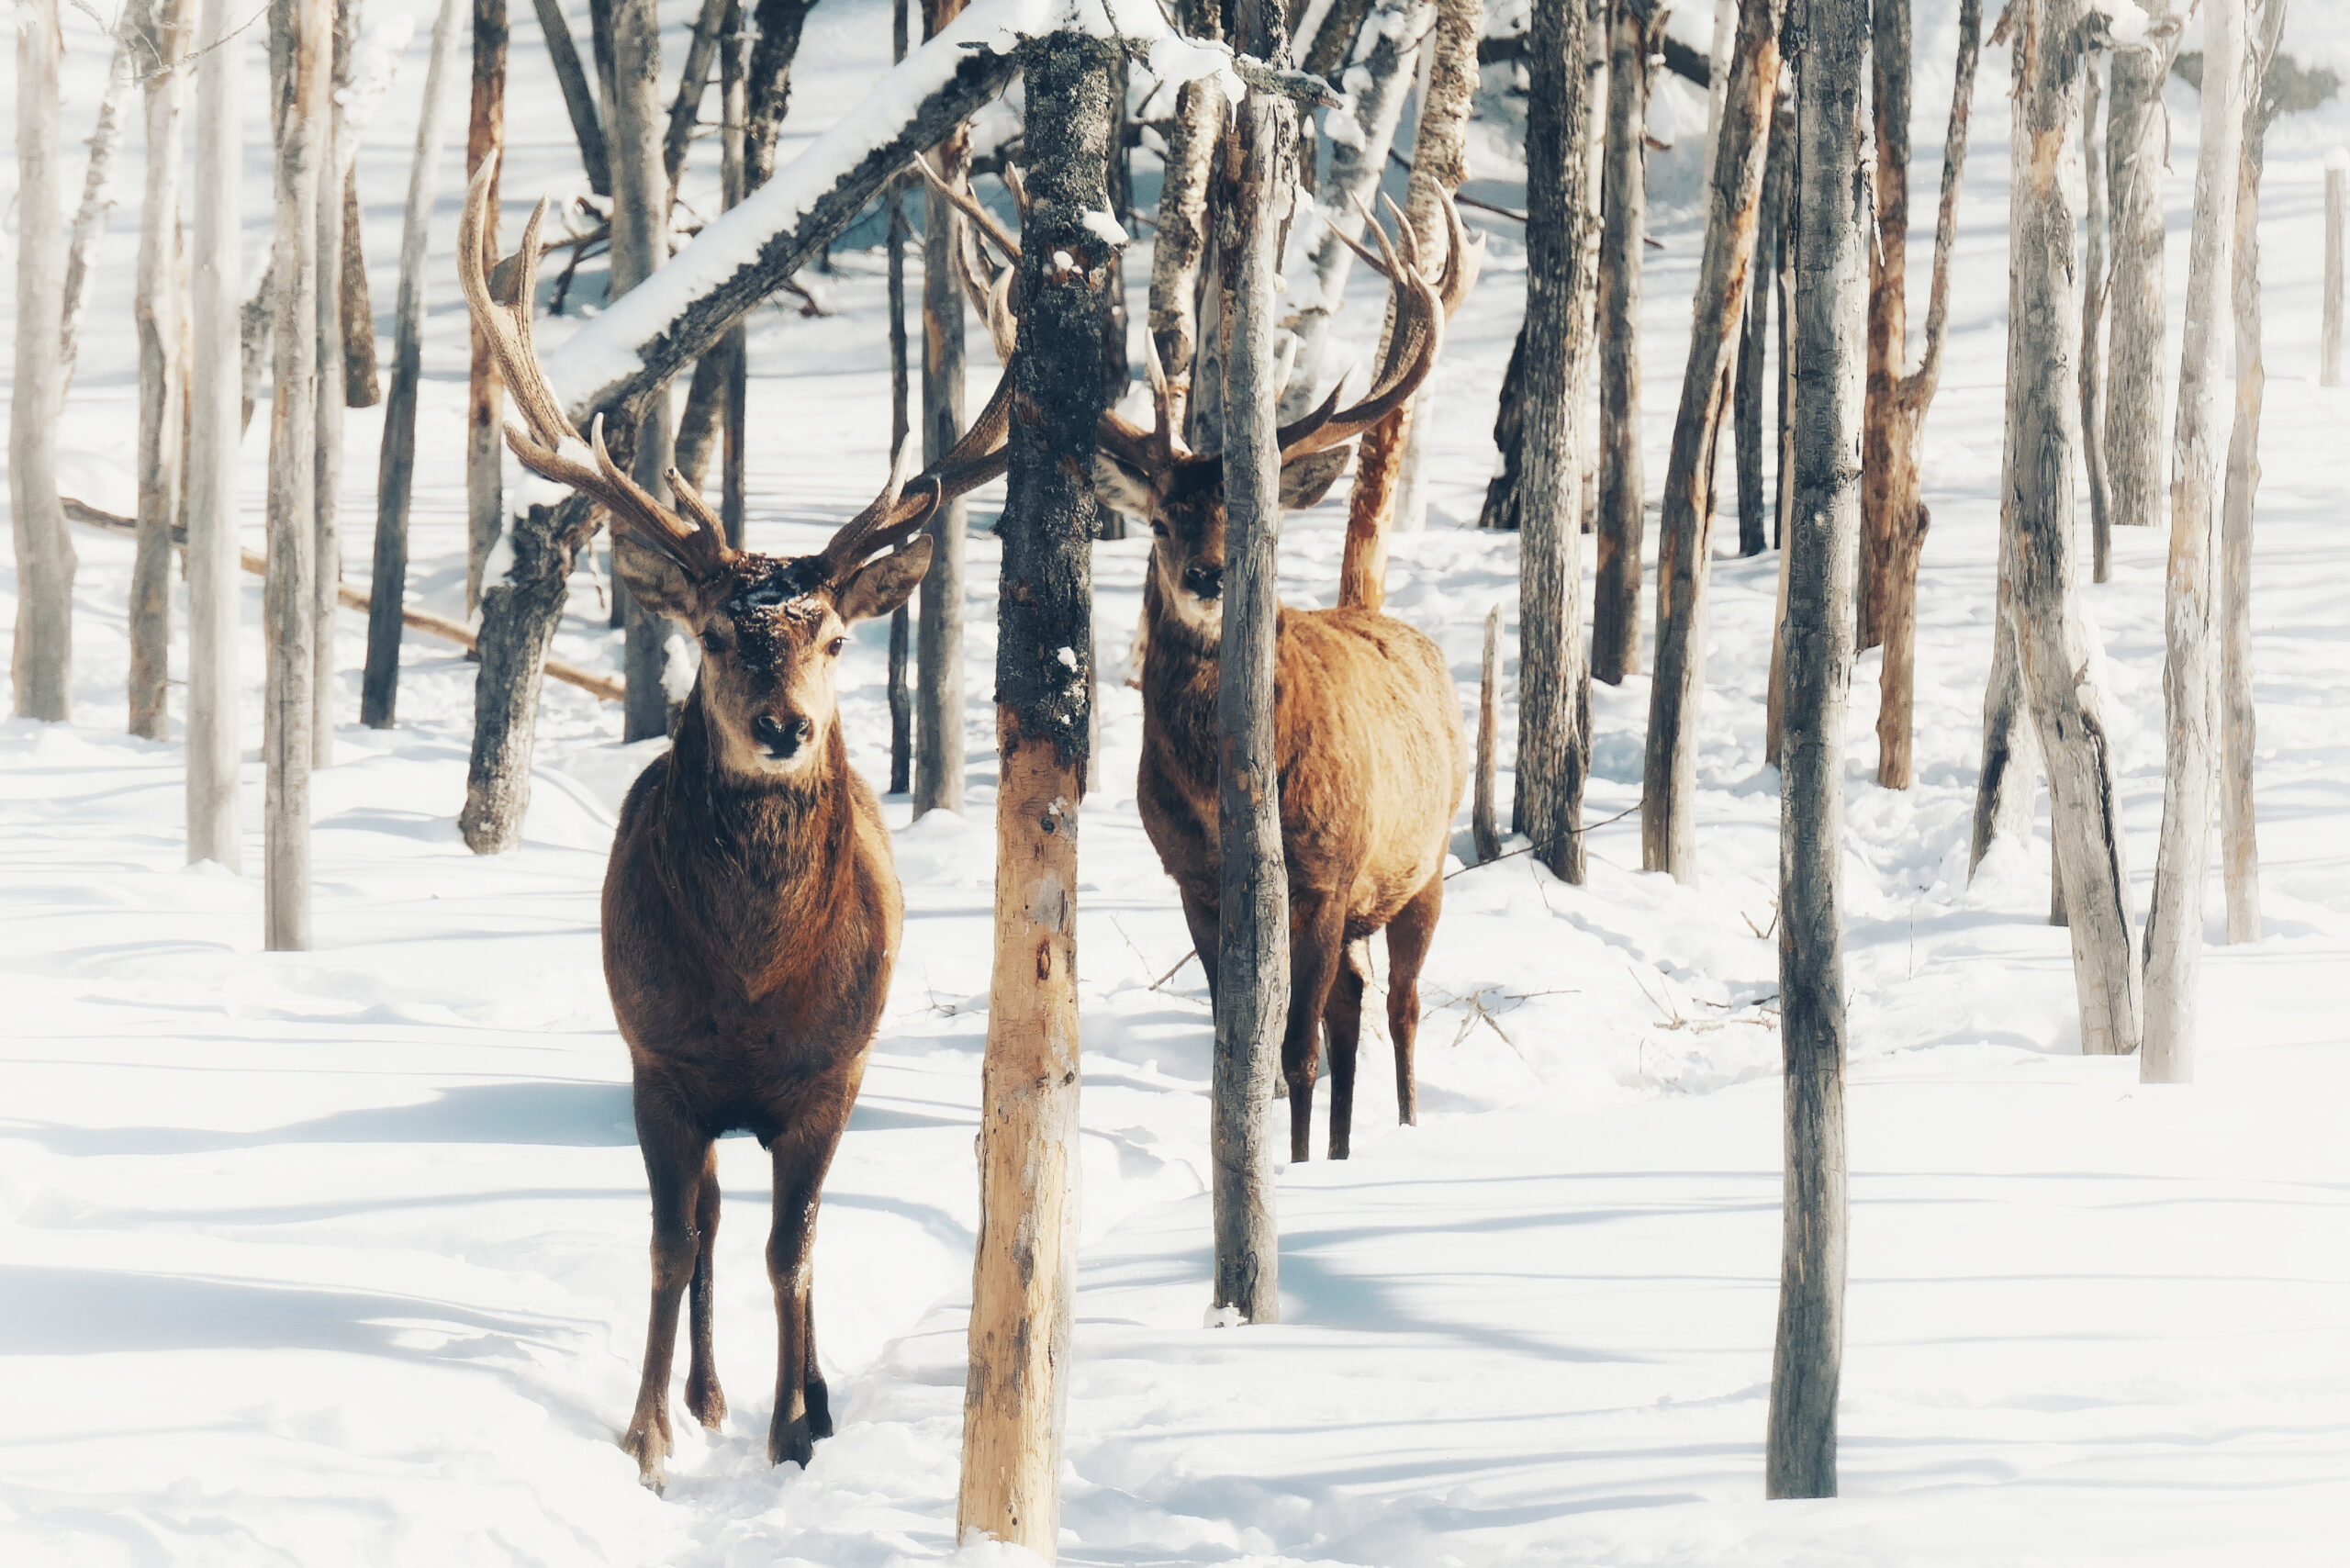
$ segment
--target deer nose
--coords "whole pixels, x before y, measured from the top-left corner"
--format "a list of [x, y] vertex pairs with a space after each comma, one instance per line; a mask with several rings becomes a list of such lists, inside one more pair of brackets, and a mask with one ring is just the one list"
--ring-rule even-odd
[[762, 713], [754, 720], [752, 726], [755, 737], [775, 758], [789, 759], [812, 736], [812, 723], [803, 717], [787, 719], [769, 713]]
[[1223, 567], [1221, 564], [1196, 564], [1185, 568], [1182, 579], [1185, 588], [1202, 599], [1213, 600], [1220, 596]]

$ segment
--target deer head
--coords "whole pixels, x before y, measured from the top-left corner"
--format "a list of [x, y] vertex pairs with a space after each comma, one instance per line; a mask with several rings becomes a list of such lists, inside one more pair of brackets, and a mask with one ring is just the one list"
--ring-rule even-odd
[[908, 481], [899, 468], [880, 494], [814, 554], [785, 557], [736, 550], [726, 543], [721, 521], [677, 468], [664, 476], [676, 505], [665, 506], [616, 465], [604, 446], [600, 414], [583, 440], [546, 378], [533, 347], [531, 317], [545, 200], [532, 214], [516, 255], [494, 265], [485, 243], [494, 152], [470, 185], [457, 242], [460, 278], [473, 319], [483, 330], [525, 429], [508, 423], [507, 443], [528, 469], [591, 498], [612, 528], [618, 573], [645, 607], [683, 624], [698, 638], [705, 653], [694, 694], [707, 722], [715, 765], [734, 778], [780, 781], [805, 775], [827, 752], [836, 720], [835, 670], [850, 624], [891, 612], [906, 600], [926, 570], [933, 545], [921, 532], [939, 506], [1004, 472], [1011, 376], [948, 457]]

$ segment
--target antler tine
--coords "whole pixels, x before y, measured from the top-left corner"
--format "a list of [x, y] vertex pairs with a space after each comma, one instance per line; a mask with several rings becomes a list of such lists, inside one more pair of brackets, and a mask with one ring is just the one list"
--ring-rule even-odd
[[926, 525], [939, 508], [1003, 473], [1009, 457], [1005, 447], [1014, 380], [1009, 374], [1001, 378], [995, 394], [956, 446], [944, 458], [911, 479], [905, 478], [901, 464], [894, 465], [890, 482], [877, 498], [837, 532], [820, 553], [836, 581], [878, 553], [901, 546]]
[[487, 269], [493, 263], [487, 235], [489, 190], [497, 171], [496, 151], [483, 161], [466, 193], [456, 249], [460, 281], [472, 318], [480, 327], [520, 411], [531, 428], [534, 444], [549, 452], [558, 451], [565, 439], [581, 439], [537, 364], [531, 319], [538, 256], [537, 236], [549, 207], [543, 198], [532, 212], [514, 263], [518, 270], [513, 304], [499, 300], [493, 292]]
[[648, 493], [613, 462], [603, 441], [602, 418], [599, 414], [592, 425], [589, 441], [604, 484], [606, 499], [616, 528], [661, 551], [696, 576], [708, 576], [732, 558], [733, 552], [724, 543], [721, 524], [696, 493], [690, 505], [698, 516], [695, 523], [687, 522]]
[[1386, 355], [1371, 391], [1362, 401], [1341, 412], [1333, 411], [1337, 390], [1314, 414], [1281, 431], [1281, 450], [1285, 462], [1326, 450], [1353, 438], [1402, 405], [1427, 378], [1440, 350], [1444, 315], [1437, 291], [1416, 267], [1411, 230], [1395, 211], [1404, 253], [1375, 221], [1371, 225], [1387, 264], [1380, 268], [1392, 279], [1395, 307]]
[[1016, 350], [1018, 329], [1018, 311], [1013, 301], [1013, 293], [1018, 280], [1017, 269], [1006, 266], [998, 275], [986, 304], [986, 316], [992, 343], [1001, 364], [1009, 366]]
[[957, 252], [957, 269], [967, 297], [973, 308], [984, 317], [988, 309], [995, 270], [989, 264], [976, 225], [965, 225], [959, 230]]
[[1171, 467], [1181, 450], [1173, 424], [1170, 389], [1154, 332], [1146, 330], [1143, 335], [1146, 348], [1146, 370], [1152, 395], [1156, 418], [1156, 436], [1154, 454], [1164, 466]]
[[1446, 225], [1448, 243], [1445, 269], [1438, 289], [1445, 319], [1449, 320], [1468, 298], [1481, 274], [1486, 253], [1486, 237], [1480, 232], [1472, 247], [1464, 223], [1449, 192], [1441, 195], [1440, 205]]
[[[913, 161], [929, 185], [985, 231], [990, 239], [1007, 257], [1016, 262], [1022, 255], [1020, 245], [977, 197], [968, 185], [968, 176], [951, 184], [923, 156]], [[1024, 212], [1025, 201], [1020, 198], [1014, 177], [1007, 174], [1006, 184], [1014, 190], [1015, 198]]]

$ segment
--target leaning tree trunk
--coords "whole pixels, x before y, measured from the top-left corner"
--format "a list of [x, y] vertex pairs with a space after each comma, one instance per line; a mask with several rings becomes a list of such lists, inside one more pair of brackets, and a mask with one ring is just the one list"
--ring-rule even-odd
[[1664, 487], [1658, 567], [1658, 621], [1641, 807], [1644, 869], [1667, 871], [1684, 883], [1695, 879], [1695, 801], [1698, 714], [1703, 689], [1711, 545], [1712, 465], [1756, 235], [1770, 120], [1780, 59], [1779, 31], [1784, 0], [1742, 0], [1712, 176], [1692, 337]]
[[241, 868], [238, 644], [241, 600], [237, 458], [241, 422], [241, 254], [242, 10], [231, 0], [205, 0], [196, 62], [196, 106], [189, 205], [193, 215], [190, 278], [189, 449], [187, 461], [188, 602], [186, 812], [189, 862], [211, 860], [234, 872]]
[[532, 0], [552, 66], [557, 78], [592, 192], [600, 196], [610, 196], [607, 149], [594, 91], [587, 78], [560, 0]]
[[125, 22], [139, 59], [146, 62], [144, 92], [145, 167], [134, 313], [139, 350], [138, 539], [129, 599], [129, 732], [152, 740], [169, 738], [167, 690], [170, 641], [171, 531], [179, 518], [185, 474], [187, 286], [181, 263], [179, 181], [192, 0], [136, 0]]
[[2104, 399], [2101, 330], [2109, 284], [2108, 209], [2105, 159], [2099, 134], [2101, 94], [2096, 46], [2084, 42], [2093, 57], [2085, 62], [2082, 143], [2086, 198], [2083, 328], [2077, 380], [2085, 472], [2088, 490], [2092, 527], [2093, 582], [2103, 583], [2110, 579], [2111, 510], [2103, 442]]
[[1738, 554], [1742, 558], [1761, 554], [1769, 545], [1764, 485], [1764, 410], [1770, 337], [1773, 328], [1772, 297], [1776, 290], [1779, 254], [1785, 243], [1786, 189], [1792, 135], [1778, 135], [1775, 112], [1766, 156], [1762, 204], [1758, 212], [1757, 241], [1744, 317], [1740, 326], [1734, 377], [1733, 415], [1739, 534]]
[[1105, 406], [1099, 334], [1112, 268], [1110, 248], [1087, 221], [1105, 206], [1113, 43], [1066, 28], [1029, 41], [1024, 50], [1030, 207], [1024, 224], [1023, 303], [1003, 523], [996, 683], [1000, 770], [994, 959], [979, 1139], [981, 1219], [975, 1264], [957, 1537], [989, 1536], [1053, 1559], [1058, 1542], [1062, 1417], [1069, 1384], [1077, 1231], [1080, 1034], [1076, 946], [1080, 811], [1087, 751], [1086, 667], [1091, 634], [1091, 547], [1100, 510], [1091, 487], [1096, 425]]
[[416, 422], [431, 216], [442, 147], [443, 106], [455, 44], [459, 0], [442, 0], [433, 30], [404, 216], [392, 369], [380, 448], [366, 663], [363, 678], [362, 722], [372, 728], [390, 728], [395, 722], [408, 549], [408, 530], [416, 449]]
[[[663, 161], [659, 94], [660, 44], [655, 0], [619, 0], [612, 8], [613, 77], [607, 118], [613, 190], [610, 292], [618, 297], [641, 285], [666, 263], [670, 185]], [[668, 698], [664, 677], [669, 626], [665, 618], [631, 600], [626, 609], [623, 739], [627, 742], [661, 738], [668, 731]], [[635, 430], [632, 470], [636, 483], [666, 502], [674, 432], [666, 386], [646, 400]], [[624, 586], [615, 575], [614, 592], [624, 597]]]
[[264, 614], [267, 663], [264, 693], [264, 945], [270, 951], [308, 950], [312, 945], [309, 862], [309, 776], [312, 760], [314, 638], [327, 631], [314, 624], [319, 302], [318, 196], [331, 158], [330, 95], [333, 17], [330, 0], [272, 0], [273, 89], [277, 95], [274, 181], [272, 368]]
[[2145, 941], [2143, 1082], [2187, 1082], [2193, 1079], [2197, 1028], [2197, 989], [2204, 935], [2203, 912], [2217, 758], [2215, 747], [2217, 664], [2212, 652], [2212, 568], [2221, 482], [2217, 384], [2226, 372], [2227, 317], [2221, 308], [2231, 286], [2243, 120], [2245, 0], [2203, 0], [2204, 70], [2201, 84], [2201, 122], [2173, 469], [2171, 534], [2165, 588], [2165, 800]]
[[9, 444], [10, 498], [17, 577], [12, 665], [16, 714], [55, 722], [70, 720], [73, 692], [72, 617], [76, 560], [60, 498], [57, 468], [57, 433], [63, 386], [62, 354], [65, 248], [60, 217], [59, 84], [62, 40], [56, 0], [28, 0], [18, 7], [16, 30], [18, 241], [16, 337]]
[[[1412, 171], [1406, 207], [1424, 266], [1432, 269], [1443, 263], [1447, 232], [1440, 214], [1440, 196], [1456, 191], [1467, 176], [1466, 133], [1479, 76], [1476, 47], [1483, 27], [1483, 0], [1437, 0], [1430, 65], [1415, 136]], [[1338, 591], [1338, 602], [1377, 610], [1382, 606], [1388, 543], [1398, 512], [1400, 482], [1409, 442], [1414, 402], [1409, 400], [1367, 431], [1359, 445]], [[1588, 113], [1584, 124], [1571, 127], [1578, 149], [1585, 148]]]
[[704, 0], [693, 28], [663, 136], [663, 168], [673, 201], [682, 174], [717, 57], [731, 0]]
[[2093, 634], [2078, 596], [2075, 543], [2075, 422], [2070, 357], [2080, 342], [2075, 247], [2076, 217], [2060, 165], [2079, 110], [2082, 51], [2069, 44], [2081, 22], [2082, 0], [2023, 0], [2011, 16], [2015, 76], [2010, 186], [2010, 297], [2003, 518], [2013, 550], [2013, 594], [2006, 602], [2020, 678], [2050, 787], [2055, 847], [2068, 913], [2085, 1054], [2127, 1054], [2139, 1045], [2141, 980], [2135, 954], [2116, 763], [2094, 669]]
[[2277, 104], [2268, 83], [2281, 41], [2287, 0], [2264, 0], [2248, 90], [2236, 200], [2232, 292], [2235, 335], [2235, 401], [2222, 512], [2220, 590], [2217, 610], [2221, 658], [2219, 684], [2220, 803], [2228, 941], [2259, 941], [2263, 932], [2254, 790], [2254, 756], [2256, 730], [2251, 640], [2251, 575], [2255, 499], [2261, 477], [2259, 439], [2265, 386], [2257, 228], [2266, 138]]
[[[2162, 189], [2171, 140], [2163, 96], [2175, 44], [2167, 35], [2151, 32], [2143, 41], [2114, 50], [2107, 128], [2112, 259], [2109, 296], [2108, 383], [2104, 454], [2111, 520], [2116, 525], [2154, 526], [2162, 515], [2164, 381], [2160, 364], [2165, 340], [2165, 229]], [[2165, 0], [2145, 0], [2142, 8], [2157, 23], [2168, 20]]]
[[[479, 322], [469, 326], [471, 353], [468, 386], [466, 465], [467, 525], [466, 606], [469, 611], [480, 604], [485, 589], [484, 570], [504, 526], [502, 487], [502, 382], [486, 334]], [[484, 162], [502, 150], [508, 30], [505, 0], [472, 0], [473, 45], [472, 81], [465, 167], [469, 183]], [[498, 173], [492, 171], [484, 241], [493, 255], [498, 252]]]
[[[934, 810], [962, 812], [965, 778], [963, 634], [968, 526], [968, 504], [958, 498], [941, 507], [930, 525], [934, 551], [917, 599], [918, 656], [912, 811], [917, 817]], [[963, 297], [957, 283], [957, 249], [963, 219], [943, 195], [934, 188], [928, 194], [923, 248], [922, 313], [923, 327], [921, 438], [923, 463], [935, 463], [953, 449], [963, 429], [967, 354]], [[970, 158], [968, 129], [957, 127], [935, 153], [940, 174], [951, 184], [967, 174]], [[923, 0], [924, 38], [934, 38], [961, 13], [964, 0]]]
[[789, 105], [792, 69], [802, 37], [805, 19], [816, 0], [757, 0], [753, 15], [755, 36], [748, 65], [748, 113], [744, 131], [747, 189], [755, 190], [765, 185], [775, 171], [778, 137]]
[[1780, 871], [1780, 950], [1785, 1125], [1782, 1274], [1766, 1442], [1766, 1495], [1775, 1498], [1835, 1496], [1848, 1215], [1843, 1081], [1846, 1043], [1840, 899], [1845, 704], [1854, 655], [1853, 601], [1861, 516], [1869, 231], [1859, 160], [1866, 141], [1863, 84], [1870, 39], [1869, 0], [1795, 0], [1790, 28], [1802, 41], [1796, 58], [1799, 228], [1793, 315], [1796, 397], [1795, 505], [1786, 521], [1787, 593]]
[[1516, 825], [1553, 874], [1578, 884], [1585, 875], [1581, 812], [1589, 756], [1589, 673], [1583, 663], [1576, 399], [1583, 363], [1593, 351], [1589, 323], [1578, 308], [1588, 263], [1583, 233], [1596, 215], [1589, 185], [1588, 11], [1583, 0], [1537, 0], [1528, 32], [1527, 303], [1518, 347], [1520, 442], [1520, 658]]
[[1640, 630], [1638, 612], [1644, 531], [1645, 479], [1641, 454], [1639, 336], [1645, 222], [1646, 119], [1650, 84], [1648, 62], [1660, 42], [1665, 15], [1645, 0], [1613, 0], [1609, 15], [1608, 108], [1596, 311], [1601, 449], [1595, 524], [1591, 677], [1616, 686], [1639, 664]]

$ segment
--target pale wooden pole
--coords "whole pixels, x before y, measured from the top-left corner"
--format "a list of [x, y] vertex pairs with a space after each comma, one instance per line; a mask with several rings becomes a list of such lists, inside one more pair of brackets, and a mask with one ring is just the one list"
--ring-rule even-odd
[[[2167, 171], [2170, 134], [2164, 93], [2176, 47], [2176, 33], [2160, 25], [2141, 40], [2113, 49], [2107, 119], [2107, 150], [2111, 236], [2107, 365], [2109, 385], [2104, 450], [2111, 521], [2120, 526], [2154, 526], [2163, 516], [2161, 422], [2165, 390], [2161, 364], [2165, 329], [2165, 231], [2162, 184]], [[2168, 24], [2180, 7], [2177, 0], [2144, 0], [2142, 7], [2154, 24]]]
[[1065, 28], [1023, 43], [1030, 207], [1024, 223], [1023, 301], [1004, 513], [996, 685], [1001, 763], [993, 975], [980, 1114], [981, 1223], [976, 1253], [957, 1530], [1026, 1547], [1049, 1562], [1057, 1551], [1063, 1415], [1069, 1384], [1078, 1214], [1079, 1045], [1076, 935], [1080, 813], [1087, 745], [1086, 667], [1091, 642], [1091, 547], [1100, 509], [1091, 488], [1094, 430], [1105, 403], [1099, 330], [1113, 268], [1109, 248], [1086, 222], [1106, 204], [1112, 42]]
[[1500, 672], [1501, 605], [1491, 607], [1484, 626], [1481, 669], [1472, 823], [1472, 834], [1479, 864], [1490, 862], [1501, 855], [1501, 841], [1496, 814], [1495, 786], [1497, 765], [1497, 714]]
[[2219, 662], [2213, 657], [2213, 566], [2222, 480], [2218, 384], [2225, 375], [2243, 118], [2245, 0], [2202, 0], [2205, 60], [2201, 89], [2201, 123], [2173, 467], [2171, 536], [2165, 584], [2165, 804], [2150, 914], [2146, 925], [2142, 1082], [2185, 1082], [2193, 1080], [2199, 979], [2217, 758], [2215, 700]]
[[2096, 48], [2090, 49], [2084, 73], [2082, 143], [2086, 199], [2083, 328], [2077, 376], [2085, 472], [2089, 492], [2093, 549], [2092, 581], [2101, 584], [2110, 580], [2111, 510], [2103, 441], [2104, 404], [2102, 332], [2109, 275], [2106, 166], [2100, 132], [2101, 84]]
[[139, 348], [138, 539], [129, 599], [129, 731], [147, 739], [167, 739], [172, 548], [170, 533], [179, 516], [184, 490], [185, 455], [187, 289], [181, 263], [179, 186], [193, 0], [137, 0], [125, 21], [146, 73], [144, 91], [145, 171], [134, 312]]
[[[930, 525], [934, 551], [915, 605], [916, 678], [912, 805], [917, 817], [935, 809], [961, 812], [966, 789], [963, 646], [968, 505], [959, 498], [939, 509]], [[923, 248], [921, 420], [920, 442], [923, 463], [937, 462], [952, 449], [963, 431], [967, 356], [964, 303], [957, 280], [956, 249], [962, 218], [934, 188], [928, 195]], [[957, 127], [933, 154], [937, 168], [950, 184], [967, 174], [970, 159], [968, 128]], [[923, 39], [933, 39], [962, 12], [964, 0], [923, 0]]]
[[[1148, 322], [1169, 385], [1169, 417], [1175, 431], [1186, 430], [1199, 347], [1198, 276], [1207, 246], [1206, 200], [1212, 154], [1217, 144], [1225, 98], [1221, 85], [1210, 78], [1184, 84], [1178, 91], [1174, 115], [1168, 127], [1161, 196], [1148, 293]], [[1209, 0], [1185, 0], [1176, 7], [1181, 30], [1190, 37], [1220, 38], [1220, 7]], [[1140, 643], [1129, 661], [1140, 667]]]
[[2324, 171], [2321, 353], [2320, 384], [2325, 386], [2342, 386], [2345, 275], [2350, 270], [2345, 264], [2345, 222], [2350, 222], [2350, 149], [2336, 148], [2328, 154]]
[[1591, 678], [1617, 686], [1639, 664], [1639, 598], [1645, 522], [1645, 482], [1641, 443], [1639, 326], [1645, 246], [1646, 129], [1650, 71], [1646, 62], [1661, 40], [1664, 17], [1646, 0], [1611, 0], [1609, 28], [1610, 62], [1596, 314], [1601, 455], [1595, 511]]
[[9, 452], [10, 500], [17, 576], [17, 604], [12, 655], [15, 712], [19, 716], [61, 722], [71, 719], [73, 690], [72, 627], [76, 556], [66, 529], [57, 476], [57, 434], [65, 373], [62, 361], [65, 245], [62, 228], [59, 73], [62, 49], [56, 0], [27, 0], [16, 13], [18, 251]]
[[[466, 452], [467, 542], [466, 603], [469, 612], [479, 604], [484, 588], [483, 572], [504, 525], [502, 486], [502, 381], [483, 328], [476, 322], [470, 325]], [[509, 33], [505, 0], [472, 0], [472, 74], [465, 167], [468, 180], [503, 147], [503, 122]], [[498, 179], [493, 167], [484, 242], [493, 255], [498, 252]]]
[[[669, 179], [663, 161], [659, 19], [655, 0], [618, 0], [611, 9], [613, 73], [607, 121], [613, 194], [610, 277], [612, 295], [623, 295], [645, 281], [668, 261]], [[632, 742], [662, 737], [668, 730], [668, 701], [664, 680], [670, 622], [632, 599], [626, 609], [623, 739]], [[675, 434], [666, 386], [645, 401], [638, 420], [631, 468], [636, 482], [659, 499], [667, 499], [665, 474], [670, 465]], [[624, 584], [615, 576], [615, 594], [626, 599]]]
[[234, 872], [241, 869], [239, 635], [241, 599], [237, 474], [241, 420], [241, 248], [243, 12], [230, 0], [203, 0], [199, 51], [196, 62], [196, 111], [188, 205], [192, 217], [187, 496], [188, 659], [186, 800], [189, 862], [211, 860]]
[[1854, 654], [1853, 601], [1862, 509], [1861, 450], [1866, 376], [1869, 219], [1858, 162], [1868, 140], [1863, 90], [1870, 36], [1870, 0], [1795, 0], [1790, 30], [1803, 41], [1796, 59], [1798, 256], [1792, 315], [1796, 378], [1794, 507], [1784, 532], [1787, 589], [1780, 872], [1780, 954], [1785, 1125], [1782, 1272], [1766, 1440], [1766, 1495], [1776, 1498], [1835, 1496], [1848, 1222], [1843, 1080], [1847, 1041], [1839, 882], [1843, 811], [1845, 703]]
[[342, 572], [338, 508], [346, 398], [341, 280], [346, 246], [343, 230], [343, 172], [350, 132], [345, 106], [351, 89], [361, 0], [330, 0], [330, 95], [324, 116], [317, 186], [316, 376], [314, 386], [314, 536], [312, 584], [313, 664], [311, 739], [313, 767], [327, 767], [332, 762], [337, 594]]
[[61, 403], [70, 391], [77, 361], [79, 330], [88, 304], [86, 284], [91, 259], [104, 233], [113, 204], [112, 170], [128, 127], [124, 106], [129, 95], [133, 68], [127, 43], [130, 23], [127, 20], [117, 32], [106, 84], [87, 148], [82, 193], [71, 228], [64, 274], [61, 331]]

